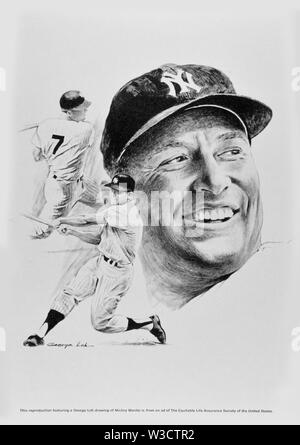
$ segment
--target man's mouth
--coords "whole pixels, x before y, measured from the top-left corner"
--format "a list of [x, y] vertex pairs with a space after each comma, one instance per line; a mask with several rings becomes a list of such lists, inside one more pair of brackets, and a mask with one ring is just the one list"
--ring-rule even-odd
[[228, 206], [221, 206], [219, 207], [215, 207], [213, 208], [209, 207], [205, 207], [199, 210], [194, 211], [192, 215], [185, 217], [185, 222], [187, 225], [196, 224], [215, 224], [227, 222], [233, 218], [235, 214], [239, 213], [239, 209]]
[[231, 219], [239, 210], [240, 209], [234, 209], [230, 207], [221, 207], [212, 209], [209, 208], [205, 208], [194, 213], [193, 216], [193, 220], [197, 222], [204, 223], [216, 223], [225, 222]]

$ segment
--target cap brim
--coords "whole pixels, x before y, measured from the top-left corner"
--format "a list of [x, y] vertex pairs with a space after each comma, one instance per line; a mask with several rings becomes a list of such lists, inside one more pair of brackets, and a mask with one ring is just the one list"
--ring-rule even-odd
[[244, 122], [247, 128], [250, 139], [254, 138], [256, 136], [267, 126], [271, 119], [273, 114], [271, 109], [263, 103], [250, 97], [233, 94], [217, 94], [195, 99], [169, 108], [158, 114], [144, 124], [138, 132], [136, 132], [126, 144], [118, 158], [118, 162], [126, 150], [131, 143], [147, 131], [168, 117], [176, 113], [184, 111], [187, 108], [198, 105], [215, 105], [227, 108], [237, 114]]
[[104, 184], [104, 186], [110, 188], [114, 190], [118, 190], [117, 191], [119, 190], [119, 186], [112, 183], [106, 183], [108, 184]]

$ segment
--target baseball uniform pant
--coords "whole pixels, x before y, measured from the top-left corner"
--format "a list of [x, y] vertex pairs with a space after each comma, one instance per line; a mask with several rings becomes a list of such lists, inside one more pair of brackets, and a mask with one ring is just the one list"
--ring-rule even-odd
[[91, 308], [91, 321], [94, 328], [98, 331], [109, 333], [117, 333], [126, 331], [128, 326], [128, 321], [127, 317], [116, 313], [119, 302], [129, 289], [133, 278], [133, 266], [129, 265], [122, 267], [117, 267], [107, 263], [101, 254], [99, 257], [93, 258], [86, 263], [79, 271], [73, 280], [65, 287], [60, 295], [55, 299], [51, 309], [55, 310], [66, 316], [82, 301], [89, 297], [92, 297]]
[[95, 204], [98, 191], [95, 181], [82, 178], [72, 181], [66, 181], [58, 180], [50, 176], [47, 180], [45, 186], [45, 195], [46, 203], [41, 216], [47, 221], [61, 217], [67, 214], [75, 204], [76, 202], [81, 201], [87, 204]]

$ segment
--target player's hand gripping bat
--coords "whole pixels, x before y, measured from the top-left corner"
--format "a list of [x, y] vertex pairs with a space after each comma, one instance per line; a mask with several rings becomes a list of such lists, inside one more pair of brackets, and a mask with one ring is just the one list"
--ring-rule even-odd
[[[39, 223], [47, 226], [51, 229], [57, 230], [60, 227], [58, 227], [51, 222], [47, 221], [29, 214], [23, 213], [22, 212], [22, 216], [23, 216], [26, 218]], [[67, 227], [62, 227], [60, 231], [62, 234], [67, 233]]]

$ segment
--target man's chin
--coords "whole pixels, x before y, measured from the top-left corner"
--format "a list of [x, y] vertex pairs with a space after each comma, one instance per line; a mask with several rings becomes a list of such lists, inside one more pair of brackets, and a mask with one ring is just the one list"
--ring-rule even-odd
[[244, 249], [243, 243], [236, 240], [231, 240], [227, 238], [223, 239], [219, 237], [215, 239], [201, 240], [197, 240], [189, 241], [193, 244], [193, 249], [201, 262], [208, 264], [212, 266], [224, 266], [225, 269], [228, 269], [228, 273], [237, 269], [243, 263]]

